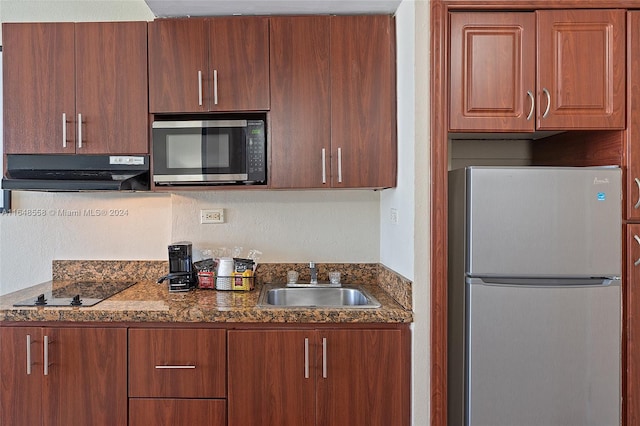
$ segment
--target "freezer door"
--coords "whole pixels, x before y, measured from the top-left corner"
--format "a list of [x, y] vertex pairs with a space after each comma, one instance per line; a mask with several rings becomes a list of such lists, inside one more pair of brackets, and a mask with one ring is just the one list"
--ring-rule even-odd
[[551, 426], [570, 425], [593, 426], [620, 426], [620, 384], [621, 306], [619, 281], [607, 282], [603, 285], [535, 286], [522, 285], [485, 285], [479, 279], [466, 282], [468, 299], [466, 357], [466, 392], [465, 417], [467, 426]]
[[468, 250], [465, 268], [468, 274], [474, 276], [498, 275], [504, 276], [619, 276], [621, 269], [621, 171], [617, 168], [553, 168], [549, 167], [505, 168], [471, 167], [466, 170], [466, 242]]

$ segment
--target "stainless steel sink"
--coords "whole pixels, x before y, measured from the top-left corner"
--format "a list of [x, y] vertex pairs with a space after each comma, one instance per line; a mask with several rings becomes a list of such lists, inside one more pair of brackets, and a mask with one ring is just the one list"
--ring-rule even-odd
[[267, 284], [262, 288], [258, 302], [258, 307], [276, 307], [280, 308], [295, 307], [342, 308], [377, 308], [381, 306], [379, 302], [370, 293], [360, 286], [326, 287], [319, 286], [317, 287], [287, 287], [283, 285]]

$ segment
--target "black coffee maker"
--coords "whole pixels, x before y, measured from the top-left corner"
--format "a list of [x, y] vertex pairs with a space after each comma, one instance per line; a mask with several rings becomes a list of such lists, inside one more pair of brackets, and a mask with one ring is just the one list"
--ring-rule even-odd
[[168, 246], [169, 268], [169, 274], [160, 278], [158, 284], [168, 279], [169, 283], [169, 292], [175, 292], [188, 291], [195, 288], [197, 284], [197, 274], [193, 266], [192, 255], [192, 243], [185, 241], [174, 243]]

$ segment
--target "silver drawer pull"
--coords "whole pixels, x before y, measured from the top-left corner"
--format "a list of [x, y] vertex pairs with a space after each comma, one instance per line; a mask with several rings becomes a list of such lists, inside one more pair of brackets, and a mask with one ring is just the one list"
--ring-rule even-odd
[[640, 208], [640, 179], [636, 177], [634, 180], [638, 188], [639, 196], [638, 195], [638, 200], [634, 206], [635, 210], [636, 209]]
[[305, 379], [309, 379], [309, 339], [305, 337], [304, 346], [304, 375]]
[[533, 93], [531, 91], [527, 91], [527, 94], [530, 99], [531, 108], [530, 109], [529, 113], [526, 118], [527, 122], [528, 121], [532, 118], [534, 112], [535, 106], [535, 101]]
[[44, 366], [43, 367], [43, 373], [46, 377], [49, 373], [49, 352], [48, 348], [49, 344], [49, 337], [45, 335], [44, 337], [43, 344], [43, 348], [44, 352], [43, 361]]
[[[634, 235], [634, 238], [636, 242], [640, 245], [640, 237], [638, 235]], [[634, 262], [634, 266], [636, 266], [640, 265], [640, 258], [639, 258]]]
[[31, 350], [31, 335], [27, 334], [26, 339], [26, 356], [27, 360], [26, 361], [26, 373], [27, 375], [31, 375], [32, 371]]
[[325, 336], [322, 341], [322, 372], [323, 378], [327, 379], [327, 339]]
[[550, 92], [545, 88], [543, 88], [543, 92], [546, 96], [547, 100], [547, 103], [545, 111], [542, 116], [544, 118], [546, 118], [548, 116], [550, 109], [551, 103], [551, 99]]
[[194, 365], [156, 365], [155, 368], [158, 369], [194, 369], [197, 367]]

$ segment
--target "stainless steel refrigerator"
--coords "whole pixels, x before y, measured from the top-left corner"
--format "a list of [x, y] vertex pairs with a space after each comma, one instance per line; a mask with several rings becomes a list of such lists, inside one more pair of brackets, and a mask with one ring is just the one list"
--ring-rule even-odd
[[619, 426], [621, 417], [621, 172], [618, 168], [492, 167], [470, 167], [449, 172], [448, 394], [450, 426]]

